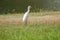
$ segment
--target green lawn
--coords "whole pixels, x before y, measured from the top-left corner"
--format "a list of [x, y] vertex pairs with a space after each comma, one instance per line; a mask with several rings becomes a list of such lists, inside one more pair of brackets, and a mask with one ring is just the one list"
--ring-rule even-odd
[[[12, 23], [16, 21], [13, 21], [13, 22], [9, 24], [8, 20], [9, 21], [11, 21], [11, 19], [16, 18], [17, 19], [18, 18], [22, 18], [23, 14], [7, 14], [5, 15], [0, 15], [0, 40], [60, 40], [60, 24], [36, 24], [38, 23], [34, 24], [29, 24], [26, 26], [22, 24], [23, 25], [19, 24], [14, 24]], [[30, 17], [34, 16], [38, 16], [51, 15], [60, 15], [60, 11], [56, 11], [58, 12], [42, 12], [30, 13]], [[6, 20], [7, 18], [7, 21]], [[15, 20], [16, 19], [14, 19], [14, 20]], [[2, 22], [1, 23], [1, 21], [2, 21]], [[5, 22], [7, 23], [4, 23]]]
[[17, 24], [19, 25], [9, 25], [5, 24], [7, 25], [0, 25], [0, 40], [60, 40], [60, 25], [58, 24], [43, 24], [37, 25], [39, 24], [29, 25], [25, 26], [21, 25]]

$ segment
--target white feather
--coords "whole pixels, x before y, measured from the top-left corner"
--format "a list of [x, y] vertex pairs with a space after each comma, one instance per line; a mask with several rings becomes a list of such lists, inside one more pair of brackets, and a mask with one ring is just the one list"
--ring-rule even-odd
[[31, 6], [28, 6], [28, 8], [27, 13], [26, 11], [23, 17], [23, 22], [27, 22], [28, 16], [28, 15], [30, 11]]
[[28, 12], [26, 12], [23, 17], [23, 22], [27, 20], [28, 18]]

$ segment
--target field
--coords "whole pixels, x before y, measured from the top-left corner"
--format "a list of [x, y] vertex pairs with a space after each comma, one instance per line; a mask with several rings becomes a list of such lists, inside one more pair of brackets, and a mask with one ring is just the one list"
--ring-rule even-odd
[[22, 21], [22, 18], [23, 14], [10, 14], [4, 15], [0, 15], [0, 40], [60, 40], [60, 11], [53, 11], [55, 12], [51, 11], [49, 12], [43, 11], [45, 12], [38, 12], [34, 13], [36, 12], [30, 13], [28, 21], [28, 25], [24, 25]]

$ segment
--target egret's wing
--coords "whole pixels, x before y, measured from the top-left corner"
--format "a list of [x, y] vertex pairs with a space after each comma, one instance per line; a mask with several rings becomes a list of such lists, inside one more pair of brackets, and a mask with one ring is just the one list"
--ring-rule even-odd
[[26, 21], [28, 17], [28, 13], [26, 12], [23, 17], [23, 21]]

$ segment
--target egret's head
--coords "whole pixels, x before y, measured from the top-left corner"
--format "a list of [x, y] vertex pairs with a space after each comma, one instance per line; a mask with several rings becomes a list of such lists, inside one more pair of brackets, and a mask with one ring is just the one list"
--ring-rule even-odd
[[32, 9], [31, 8], [31, 6], [28, 6], [28, 10]]

